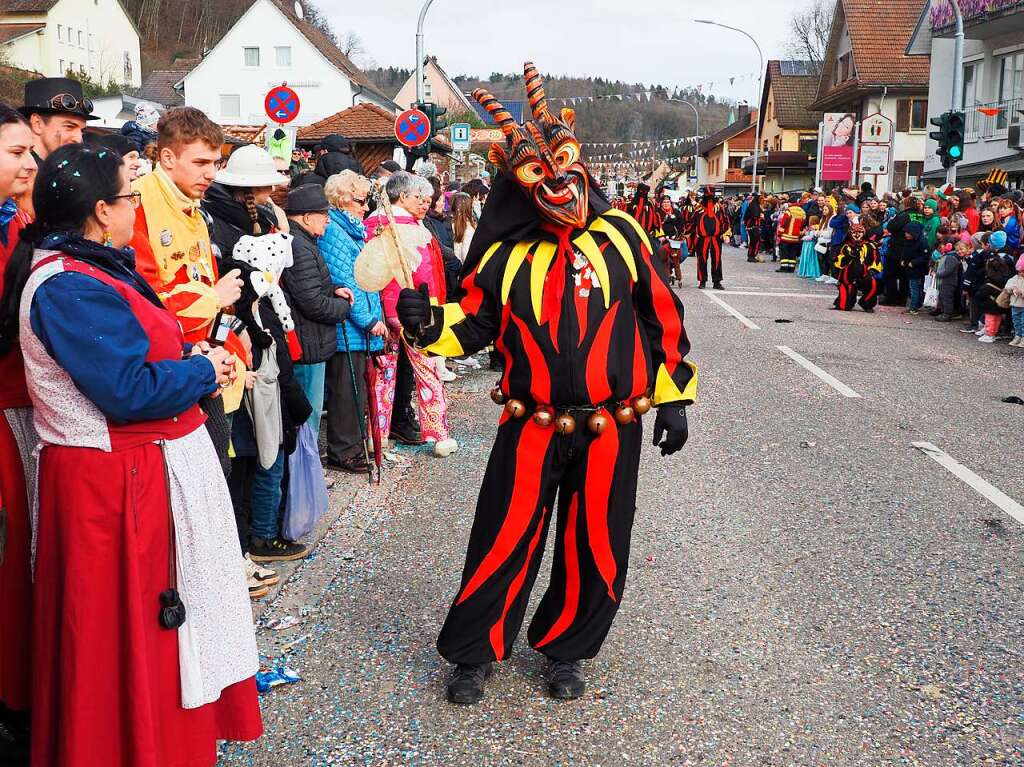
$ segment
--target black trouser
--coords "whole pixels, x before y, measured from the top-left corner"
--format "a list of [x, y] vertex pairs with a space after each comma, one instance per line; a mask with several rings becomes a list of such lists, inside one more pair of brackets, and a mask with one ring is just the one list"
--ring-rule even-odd
[[909, 290], [907, 279], [903, 269], [899, 262], [899, 253], [895, 258], [890, 245], [890, 252], [884, 270], [883, 285], [884, 299], [887, 304], [902, 304], [906, 302]]
[[418, 431], [419, 427], [411, 404], [415, 383], [415, 379], [411, 364], [408, 359], [404, 344], [399, 344], [399, 351], [391, 428], [393, 433], [397, 427], [404, 431]]
[[[340, 462], [350, 458], [363, 456], [363, 444], [361, 433], [365, 433], [365, 428], [361, 428], [360, 421], [365, 423], [366, 403], [366, 382], [364, 377], [366, 362], [366, 353], [361, 351], [350, 352], [354, 370], [350, 370], [348, 357], [344, 351], [334, 354], [327, 362], [326, 375], [331, 384], [327, 405], [326, 425], [327, 455], [329, 461]], [[354, 373], [356, 392], [353, 391], [353, 372]]]
[[780, 270], [795, 271], [800, 257], [801, 243], [782, 242], [779, 244], [780, 264]]
[[850, 311], [857, 302], [858, 293], [860, 293], [859, 305], [866, 310], [873, 309], [877, 302], [877, 281], [868, 273], [864, 269], [862, 264], [858, 262], [842, 268], [839, 275], [838, 296], [835, 304], [843, 311]]
[[747, 245], [748, 255], [748, 261], [754, 261], [759, 252], [760, 244], [760, 227], [748, 227], [747, 230], [748, 241]]
[[507, 658], [521, 626], [540, 563], [557, 494], [558, 517], [552, 578], [527, 631], [530, 646], [552, 658], [572, 661], [596, 656], [619, 607], [626, 577], [635, 506], [642, 427], [638, 421], [627, 425], [612, 424], [598, 437], [586, 428], [583, 416], [572, 435], [557, 435], [552, 427], [539, 427], [531, 418], [507, 419], [499, 427], [480, 491], [460, 588], [436, 643], [442, 656], [454, 663], [480, 663]]
[[721, 283], [723, 278], [722, 259], [722, 242], [720, 237], [712, 237], [698, 236], [696, 241], [698, 282], [702, 284], [708, 280], [708, 263], [710, 259], [711, 277], [714, 284]]
[[233, 508], [240, 543], [243, 555], [249, 551], [249, 544], [250, 530], [249, 523], [252, 507], [252, 491], [256, 473], [257, 461], [256, 456], [237, 456], [231, 460], [231, 471], [227, 481]]

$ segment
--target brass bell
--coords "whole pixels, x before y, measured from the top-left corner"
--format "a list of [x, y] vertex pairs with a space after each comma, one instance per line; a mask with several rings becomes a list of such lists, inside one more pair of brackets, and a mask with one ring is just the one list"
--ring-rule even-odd
[[634, 408], [627, 403], [625, 403], [616, 408], [614, 415], [615, 420], [621, 425], [626, 425], [632, 423], [635, 419], [635, 413]]
[[505, 408], [508, 414], [513, 418], [520, 418], [524, 416], [526, 412], [526, 407], [524, 403], [516, 399], [510, 399], [505, 403]]
[[536, 425], [542, 428], [547, 428], [552, 425], [554, 418], [553, 412], [550, 408], [543, 406], [539, 406], [535, 411], [533, 415], [533, 420]]
[[502, 391], [500, 387], [496, 386], [490, 391], [490, 397], [495, 404], [501, 405], [505, 404], [508, 398], [506, 394]]
[[555, 418], [555, 428], [558, 434], [563, 435], [569, 435], [573, 433], [576, 427], [576, 421], [574, 417], [568, 413], [562, 413]]
[[609, 427], [610, 420], [607, 415], [605, 415], [603, 411], [597, 411], [590, 416], [587, 423], [588, 427], [592, 433], [599, 435], [605, 431]]
[[652, 406], [651, 400], [646, 396], [639, 396], [633, 400], [632, 407], [636, 414], [642, 416], [651, 410]]

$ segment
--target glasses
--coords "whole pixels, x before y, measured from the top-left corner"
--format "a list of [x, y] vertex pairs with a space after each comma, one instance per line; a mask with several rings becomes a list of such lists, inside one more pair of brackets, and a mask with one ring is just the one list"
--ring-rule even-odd
[[141, 192], [136, 191], [127, 194], [115, 195], [107, 200], [110, 201], [124, 198], [129, 199], [133, 209], [138, 209], [141, 204]]
[[353, 202], [359, 206], [363, 206], [367, 205], [367, 198], [357, 199], [359, 198], [353, 198]]
[[94, 106], [92, 101], [87, 98], [78, 99], [74, 95], [66, 93], [62, 93], [56, 95], [51, 98], [49, 103], [51, 108], [57, 110], [71, 112], [76, 112], [81, 111], [87, 113], [92, 113]]

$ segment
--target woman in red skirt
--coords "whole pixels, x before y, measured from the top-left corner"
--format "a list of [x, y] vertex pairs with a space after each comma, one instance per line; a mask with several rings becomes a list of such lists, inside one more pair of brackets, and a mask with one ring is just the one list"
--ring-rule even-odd
[[138, 199], [131, 191], [121, 158], [104, 148], [70, 144], [49, 155], [40, 168], [33, 195], [36, 222], [25, 229], [11, 260], [3, 306], [20, 292], [20, 314], [0, 316], [0, 333], [8, 340], [18, 331], [40, 444], [33, 608], [32, 767], [208, 767], [216, 762], [216, 740], [255, 740], [263, 731], [253, 677], [259, 662], [228, 489], [196, 403], [231, 381], [234, 359], [221, 348], [184, 345], [179, 325], [134, 268], [134, 252], [125, 247], [131, 239]]
[[[20, 349], [15, 344], [0, 348], [0, 458], [0, 535], [0, 696], [0, 721], [15, 739], [12, 748], [26, 755], [31, 662], [29, 650], [31, 631], [30, 520], [26, 477], [35, 476], [32, 452], [35, 445], [31, 414], [31, 403], [26, 386]], [[36, 165], [32, 153], [33, 135], [24, 117], [12, 108], [0, 103], [0, 267], [0, 292], [3, 288], [3, 273], [21, 230], [30, 220], [13, 199], [29, 191]]]

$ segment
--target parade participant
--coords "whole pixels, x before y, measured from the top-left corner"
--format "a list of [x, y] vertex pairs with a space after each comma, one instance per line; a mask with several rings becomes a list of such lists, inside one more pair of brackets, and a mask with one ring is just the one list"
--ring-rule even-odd
[[661, 217], [654, 203], [650, 198], [650, 186], [644, 183], [639, 183], [633, 199], [627, 208], [627, 212], [649, 233], [654, 232], [660, 225]]
[[262, 729], [254, 679], [258, 654], [227, 487], [196, 402], [228, 384], [235, 369], [230, 353], [221, 348], [186, 344], [177, 321], [134, 268], [134, 253], [127, 246], [132, 237], [138, 193], [132, 192], [120, 157], [108, 150], [70, 144], [55, 151], [41, 166], [34, 192], [37, 221], [25, 229], [10, 265], [20, 271], [32, 264], [19, 304], [18, 329], [40, 443], [33, 605], [32, 764], [36, 767], [214, 765], [218, 739], [254, 740]]
[[874, 243], [865, 240], [865, 228], [860, 221], [856, 219], [850, 223], [846, 240], [839, 249], [835, 266], [839, 271], [838, 296], [832, 308], [850, 312], [860, 296], [859, 302], [864, 311], [870, 313], [874, 311], [878, 289], [875, 277], [881, 273], [882, 269], [877, 247]]
[[[669, 274], [670, 285], [682, 284], [681, 261], [681, 247], [685, 247], [684, 232], [684, 224], [681, 214], [677, 211], [668, 195], [661, 198], [660, 209], [661, 225], [659, 235], [660, 244], [659, 246], [664, 263]], [[673, 242], [682, 243], [680, 248], [674, 247]]]
[[[28, 750], [28, 715], [31, 672], [31, 597], [29, 488], [35, 473], [34, 449], [36, 441], [20, 346], [15, 342], [17, 330], [13, 322], [0, 328], [0, 426], [0, 507], [7, 509], [3, 525], [5, 542], [0, 543], [0, 726], [9, 732], [11, 755], [16, 758]], [[11, 255], [29, 218], [13, 201], [31, 190], [36, 164], [31, 152], [34, 137], [25, 118], [9, 106], [0, 104], [0, 203], [0, 290], [4, 289], [5, 272]], [[16, 317], [15, 287], [3, 305], [7, 316]]]
[[785, 272], [790, 273], [795, 271], [800, 258], [800, 244], [803, 231], [806, 225], [806, 213], [800, 205], [793, 203], [788, 205], [780, 217], [777, 232], [779, 243], [779, 256], [780, 266], [777, 272]]
[[710, 260], [711, 276], [714, 289], [723, 290], [722, 240], [729, 228], [729, 224], [721, 205], [716, 199], [713, 188], [707, 185], [698, 208], [693, 213], [697, 262], [698, 284], [699, 288], [705, 288], [708, 277], [708, 268]]
[[743, 221], [747, 237], [747, 262], [757, 262], [761, 243], [760, 235], [764, 217], [761, 206], [760, 195], [752, 195], [746, 206]]
[[557, 699], [577, 699], [586, 689], [580, 661], [597, 655], [620, 603], [626, 576], [642, 436], [640, 416], [655, 405], [654, 441], [666, 456], [680, 450], [688, 438], [686, 409], [696, 395], [696, 368], [685, 359], [689, 349], [681, 304], [654, 260], [650, 238], [636, 220], [609, 207], [582, 163], [573, 109], [550, 112], [539, 73], [527, 62], [524, 76], [534, 119], [521, 128], [493, 95], [479, 89], [473, 93], [506, 135], [505, 145], [493, 144], [488, 158], [501, 169], [465, 267], [461, 303], [433, 307], [419, 290], [402, 290], [397, 310], [407, 337], [429, 353], [464, 354], [494, 342], [506, 359], [505, 372], [491, 398], [505, 406], [480, 493], [461, 585], [438, 640], [439, 653], [457, 666], [446, 691], [452, 703], [479, 702], [493, 661], [507, 658], [522, 623], [557, 497], [556, 557], [549, 587], [527, 632], [531, 646], [548, 657], [548, 692]]

